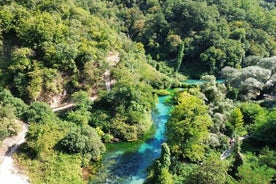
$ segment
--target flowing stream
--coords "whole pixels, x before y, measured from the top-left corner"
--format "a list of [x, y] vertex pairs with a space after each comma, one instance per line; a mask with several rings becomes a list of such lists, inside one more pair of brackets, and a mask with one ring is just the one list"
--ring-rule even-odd
[[[169, 116], [170, 106], [166, 105], [165, 101], [167, 97], [158, 97], [159, 101], [156, 105], [157, 113], [153, 113], [152, 117], [156, 130], [156, 131], [153, 137], [145, 142], [141, 143], [122, 143], [114, 144], [113, 149], [109, 149], [105, 155], [98, 168], [96, 174], [92, 175], [89, 184], [142, 184], [145, 180], [147, 176], [147, 168], [152, 165], [155, 159], [159, 157], [161, 153], [161, 145], [165, 140], [165, 125], [167, 121]], [[204, 82], [199, 80], [187, 80], [182, 83], [187, 84], [200, 84]], [[217, 80], [217, 83], [223, 83], [225, 80]]]
[[[181, 83], [186, 84], [195, 84], [195, 85], [204, 83], [205, 82], [207, 81], [204, 81], [196, 79], [189, 79], [184, 81]], [[217, 79], [216, 82], [219, 83], [223, 83], [226, 81], [223, 79]]]
[[15, 144], [6, 152], [2, 162], [0, 166], [0, 183], [3, 184], [29, 184], [28, 178], [19, 172], [15, 165], [14, 166], [14, 161], [12, 157], [12, 155], [25, 140], [25, 136], [27, 132], [28, 128], [28, 127], [25, 123], [22, 128], [22, 130], [16, 137], [16, 141], [15, 139], [16, 144]]
[[158, 113], [153, 113], [152, 117], [156, 130], [156, 131], [153, 137], [140, 145], [130, 144], [129, 148], [125, 150], [119, 148], [111, 151], [107, 151], [107, 153], [104, 157], [100, 167], [97, 172], [92, 178], [89, 183], [90, 184], [98, 183], [107, 184], [142, 184], [145, 180], [147, 176], [147, 168], [152, 165], [153, 161], [159, 157], [161, 153], [161, 145], [165, 140], [165, 125], [168, 119], [170, 107], [164, 103], [166, 97], [159, 97], [158, 99], [159, 101], [156, 106]]

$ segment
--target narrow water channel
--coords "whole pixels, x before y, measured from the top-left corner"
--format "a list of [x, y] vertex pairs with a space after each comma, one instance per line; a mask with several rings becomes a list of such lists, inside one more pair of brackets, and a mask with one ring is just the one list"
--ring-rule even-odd
[[[193, 84], [198, 85], [196, 84], [201, 84], [207, 81], [204, 81], [196, 79], [189, 79], [184, 81], [181, 83], [186, 84], [191, 84], [191, 85]], [[226, 81], [223, 79], [217, 79], [216, 82], [219, 83], [223, 83]]]
[[152, 117], [156, 130], [156, 131], [153, 137], [145, 142], [138, 145], [134, 145], [126, 150], [114, 149], [114, 151], [108, 152], [104, 157], [100, 168], [97, 173], [89, 183], [90, 184], [98, 183], [107, 184], [142, 184], [145, 180], [147, 176], [147, 168], [152, 165], [153, 161], [159, 157], [161, 153], [161, 145], [165, 140], [165, 125], [168, 119], [170, 107], [164, 103], [167, 97], [159, 97], [156, 106], [158, 113], [153, 113]]

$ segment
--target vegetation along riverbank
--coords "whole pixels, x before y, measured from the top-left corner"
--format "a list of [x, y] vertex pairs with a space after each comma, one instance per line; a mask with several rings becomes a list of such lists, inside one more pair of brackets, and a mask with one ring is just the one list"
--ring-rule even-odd
[[[276, 2], [272, 0], [152, 0], [145, 1], [96, 0], [1, 0], [0, 8], [0, 145], [5, 146], [10, 137], [20, 135], [21, 130], [19, 122], [23, 122], [29, 127], [23, 144], [12, 143], [10, 149], [17, 148], [10, 158], [16, 162], [17, 170], [28, 176], [29, 182], [35, 184], [46, 183], [65, 184], [93, 183], [93, 178], [98, 177], [105, 183], [113, 183], [108, 173], [120, 183], [176, 184], [181, 183], [275, 183], [275, 171], [276, 69]], [[98, 166], [108, 160], [114, 161], [109, 168], [100, 170]], [[155, 157], [142, 157], [148, 154]], [[10, 182], [1, 179], [0, 183]]]

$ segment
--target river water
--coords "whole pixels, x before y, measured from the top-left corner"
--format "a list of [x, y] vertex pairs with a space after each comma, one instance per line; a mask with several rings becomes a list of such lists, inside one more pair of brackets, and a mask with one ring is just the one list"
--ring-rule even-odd
[[[183, 80], [183, 84], [196, 84], [194, 85], [198, 84], [201, 84], [207, 81], [204, 81], [196, 79], [189, 79], [184, 81]], [[223, 79], [217, 79], [216, 82], [219, 83], [223, 83], [226, 81]]]
[[165, 125], [168, 119], [169, 115], [170, 107], [164, 103], [167, 97], [159, 97], [156, 106], [157, 112], [153, 113], [152, 117], [156, 131], [153, 137], [145, 142], [138, 145], [129, 146], [131, 147], [126, 150], [120, 150], [106, 151], [108, 152], [104, 157], [100, 167], [96, 175], [93, 176], [93, 179], [90, 180], [89, 184], [99, 183], [106, 184], [142, 184], [145, 180], [147, 176], [147, 168], [152, 165], [155, 159], [159, 157], [161, 153], [161, 145], [165, 140]]

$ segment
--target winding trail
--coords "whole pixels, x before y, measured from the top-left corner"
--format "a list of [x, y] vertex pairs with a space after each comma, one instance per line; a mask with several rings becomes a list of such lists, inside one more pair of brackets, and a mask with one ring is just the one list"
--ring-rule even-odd
[[236, 144], [231, 145], [231, 147], [227, 150], [225, 150], [221, 155], [220, 160], [223, 160], [230, 156], [234, 149], [234, 145]]
[[18, 135], [4, 140], [3, 143], [1, 151], [5, 150], [8, 149], [4, 154], [1, 152], [1, 160], [2, 162], [0, 166], [0, 183], [3, 184], [29, 184], [28, 177], [24, 175], [17, 169], [11, 154], [15, 153], [18, 148], [25, 140], [25, 136], [28, 130], [28, 125], [23, 123], [21, 131], [18, 134]]
[[[25, 137], [28, 130], [28, 125], [26, 124], [21, 123], [22, 127], [20, 132], [15, 136], [8, 138], [4, 140], [0, 149], [0, 183], [3, 184], [28, 184], [30, 183], [28, 179], [28, 177], [23, 174], [17, 169], [13, 159], [12, 156], [17, 150], [22, 143], [25, 142]], [[120, 60], [119, 53], [116, 53], [110, 52], [107, 58], [107, 62], [108, 61], [110, 66], [115, 66]], [[109, 91], [111, 90], [111, 85], [115, 82], [111, 80], [110, 75], [110, 70], [106, 70], [104, 74], [103, 73], [105, 83], [106, 85], [106, 90]], [[65, 104], [59, 107], [53, 108], [53, 112], [56, 112], [68, 109], [73, 107], [77, 105], [76, 104], [72, 102], [73, 103]], [[96, 94], [95, 96], [91, 97], [90, 98], [91, 101], [95, 101], [98, 97]]]
[[[235, 146], [235, 141], [230, 147], [227, 151], [226, 149], [222, 154], [221, 153], [220, 160], [223, 160], [230, 156], [233, 151]], [[249, 138], [249, 136], [245, 136], [237, 138], [240, 140], [238, 141], [241, 141], [245, 139]]]
[[106, 86], [106, 90], [109, 92], [111, 89], [111, 84], [110, 73], [111, 75], [110, 70], [106, 70], [103, 75], [104, 77], [105, 84]]
[[[119, 52], [109, 52], [107, 57], [106, 58], [107, 63], [108, 61], [109, 67], [113, 67], [117, 65], [119, 63], [120, 59]], [[115, 81], [114, 79], [111, 79], [111, 74], [110, 69], [106, 69], [104, 73], [103, 74], [103, 79], [105, 83], [106, 89], [109, 92], [111, 89], [112, 85], [114, 85]], [[68, 104], [63, 104], [63, 105], [58, 107], [52, 108], [54, 113], [55, 112], [56, 112], [68, 109], [75, 106], [76, 104], [72, 102]], [[90, 98], [92, 102], [96, 100], [99, 97], [96, 95], [91, 97]]]
[[[109, 65], [109, 67], [113, 67], [117, 65], [120, 61], [120, 57], [118, 52], [109, 52], [108, 57], [107, 55], [106, 60]], [[111, 77], [111, 73], [110, 68], [108, 69], [106, 69], [103, 75], [103, 78], [105, 82], [106, 88], [106, 90], [109, 92], [110, 91], [112, 86], [115, 82], [115, 80], [112, 80]]]
[[[4, 140], [0, 149], [0, 183], [3, 184], [28, 184], [30, 183], [27, 176], [26, 176], [19, 171], [14, 163], [14, 159], [12, 157], [13, 153], [15, 153], [19, 147], [24, 141], [25, 143], [25, 137], [28, 130], [28, 125], [26, 124], [20, 123], [21, 127], [21, 131], [15, 136], [8, 138]], [[115, 52], [117, 53], [110, 52], [108, 56], [107, 55], [107, 60], [110, 66], [115, 66], [120, 60], [119, 53]], [[109, 69], [107, 69], [104, 73], [103, 75], [106, 86], [106, 90], [109, 91], [111, 90], [111, 86], [114, 81], [112, 81], [110, 76], [111, 74]], [[68, 104], [64, 104], [58, 107], [54, 108], [52, 108], [53, 112], [56, 112], [68, 109], [73, 107], [77, 105], [76, 104], [72, 102]], [[99, 97], [96, 95], [91, 97], [90, 98], [91, 101], [94, 101]]]
[[53, 112], [56, 112], [64, 110], [75, 106], [77, 104], [73, 103], [70, 103], [59, 107], [53, 108]]
[[[72, 107], [76, 106], [76, 104], [72, 102], [73, 103], [66, 104], [62, 104], [64, 105], [54, 108], [52, 108], [53, 112], [56, 112], [68, 109]], [[96, 100], [98, 97], [97, 95], [90, 97], [90, 99], [92, 102]]]

